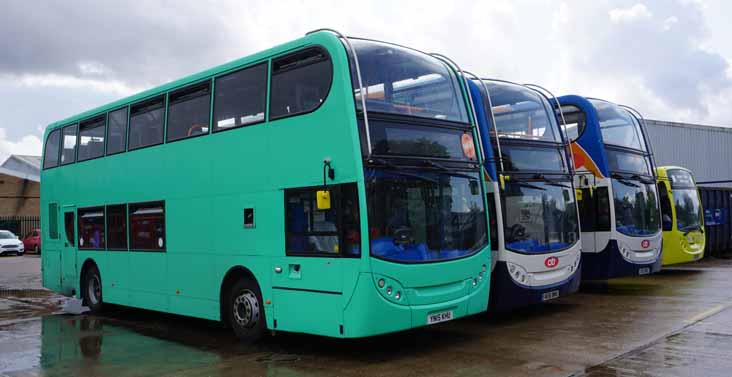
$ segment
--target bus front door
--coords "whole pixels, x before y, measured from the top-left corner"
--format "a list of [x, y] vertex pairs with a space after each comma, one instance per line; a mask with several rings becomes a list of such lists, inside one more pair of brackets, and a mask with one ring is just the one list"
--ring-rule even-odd
[[63, 217], [62, 219], [63, 229], [60, 231], [62, 239], [60, 254], [61, 256], [61, 292], [65, 295], [71, 295], [75, 290], [78, 282], [77, 275], [77, 264], [76, 231], [76, 211], [74, 206], [64, 206], [62, 210]]

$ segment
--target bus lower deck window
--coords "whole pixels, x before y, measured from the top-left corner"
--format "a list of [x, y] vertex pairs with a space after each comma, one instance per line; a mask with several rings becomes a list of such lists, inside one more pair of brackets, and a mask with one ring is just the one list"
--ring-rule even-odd
[[163, 202], [153, 202], [151, 203], [145, 203], [129, 204], [130, 246], [130, 250], [151, 251], [164, 251], [166, 246], [165, 237], [165, 207]]

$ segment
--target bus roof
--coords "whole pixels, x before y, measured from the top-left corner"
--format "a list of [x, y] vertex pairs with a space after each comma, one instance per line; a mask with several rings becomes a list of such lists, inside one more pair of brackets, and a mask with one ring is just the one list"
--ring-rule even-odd
[[334, 47], [334, 42], [341, 43], [335, 35], [326, 31], [320, 31], [241, 58], [184, 77], [117, 100], [109, 103], [49, 124], [46, 129], [46, 134], [56, 128], [80, 121], [108, 111], [116, 109], [158, 95], [163, 94], [171, 90], [209, 78], [263, 61], [277, 55], [312, 44], [317, 43]]

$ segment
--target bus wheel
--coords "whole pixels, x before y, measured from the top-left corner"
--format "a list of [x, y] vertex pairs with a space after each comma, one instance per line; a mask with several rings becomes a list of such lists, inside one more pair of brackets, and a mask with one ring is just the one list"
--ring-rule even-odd
[[88, 307], [92, 313], [98, 313], [101, 311], [103, 303], [102, 296], [102, 286], [100, 274], [96, 266], [90, 266], [84, 274], [82, 293], [83, 304]]
[[226, 313], [228, 325], [232, 328], [236, 336], [241, 340], [247, 342], [254, 342], [260, 339], [265, 333], [266, 329], [265, 324], [266, 324], [260, 289], [256, 283], [252, 279], [244, 278], [237, 281], [230, 289], [227, 299], [225, 313]]

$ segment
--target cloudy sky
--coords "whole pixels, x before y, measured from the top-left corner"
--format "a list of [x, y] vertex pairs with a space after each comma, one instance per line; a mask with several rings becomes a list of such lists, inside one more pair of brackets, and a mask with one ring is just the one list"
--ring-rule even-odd
[[317, 27], [337, 28], [349, 35], [380, 39], [450, 56], [466, 69], [486, 77], [541, 84], [559, 94], [583, 94], [632, 105], [654, 119], [732, 126], [732, 24], [732, 2], [720, 0], [543, 1], [539, 0], [413, 1], [285, 1], [235, 0], [215, 1], [117, 1], [41, 1], [4, 0], [0, 24], [0, 162], [9, 154], [40, 154], [42, 131], [48, 123], [177, 78], [294, 39]]

